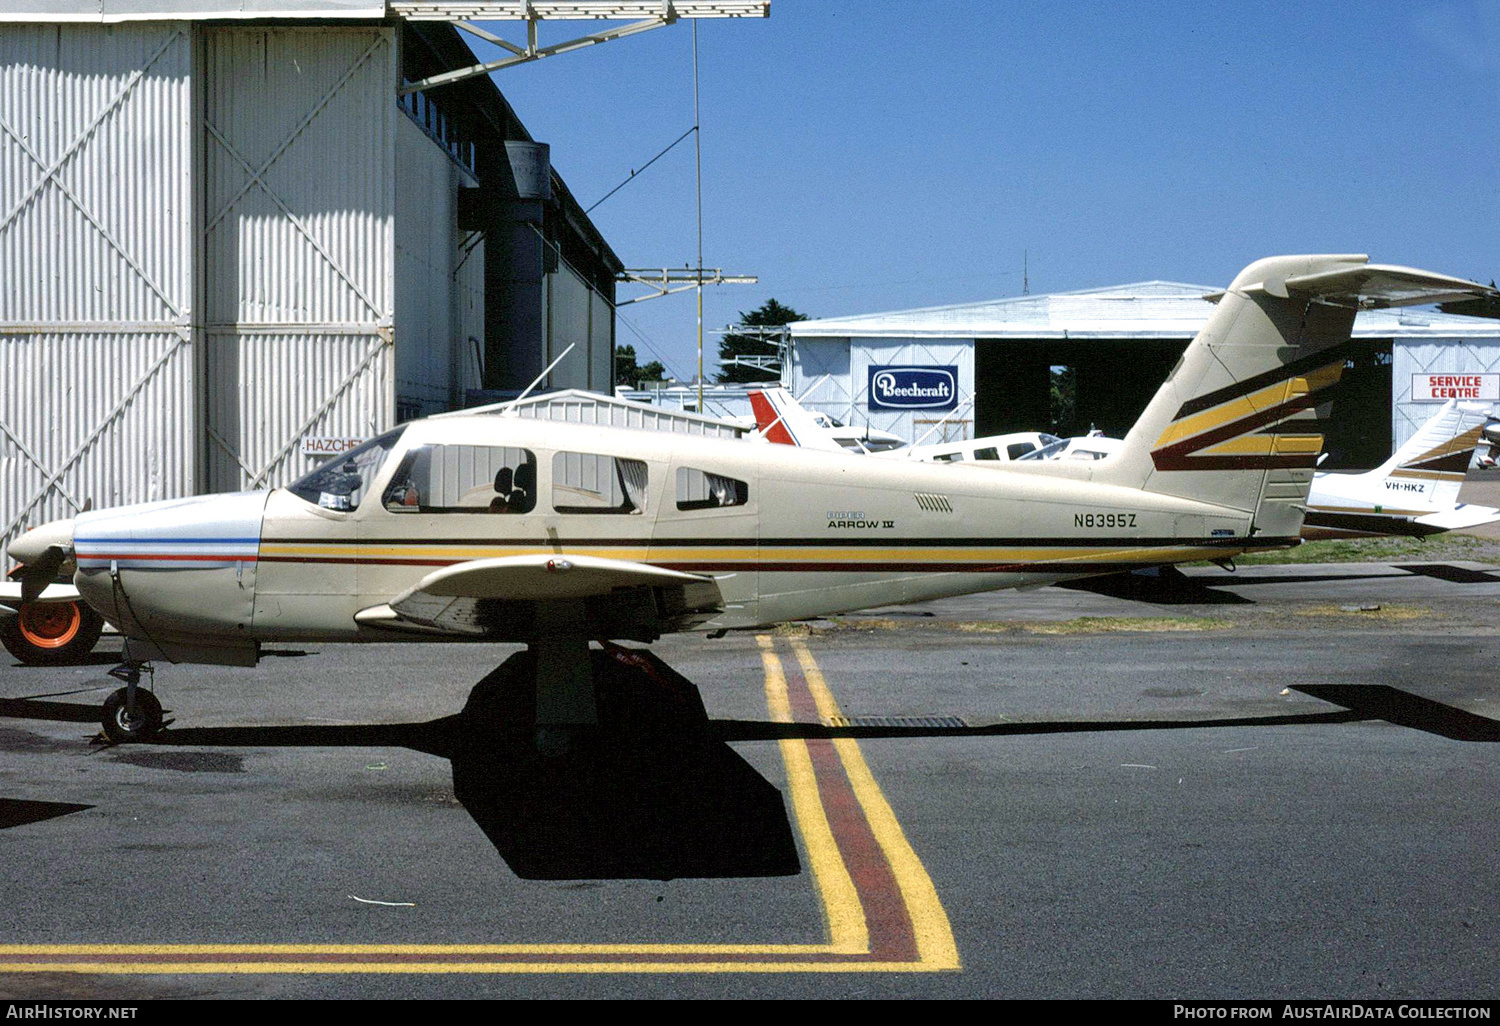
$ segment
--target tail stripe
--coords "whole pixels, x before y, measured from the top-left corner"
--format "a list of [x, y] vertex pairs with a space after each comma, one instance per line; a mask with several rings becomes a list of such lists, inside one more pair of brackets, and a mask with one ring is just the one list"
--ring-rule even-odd
[[1326, 392], [1339, 381], [1345, 363], [1341, 355], [1329, 362], [1329, 353], [1324, 352], [1311, 372], [1290, 365], [1280, 369], [1278, 381], [1267, 385], [1263, 380], [1251, 395], [1244, 395], [1239, 387], [1219, 391], [1226, 394], [1218, 406], [1200, 412], [1188, 410], [1199, 402], [1186, 403], [1152, 450], [1153, 465], [1160, 471], [1187, 470], [1311, 469], [1322, 447], [1322, 434], [1310, 433], [1298, 423], [1298, 415], [1326, 400]]

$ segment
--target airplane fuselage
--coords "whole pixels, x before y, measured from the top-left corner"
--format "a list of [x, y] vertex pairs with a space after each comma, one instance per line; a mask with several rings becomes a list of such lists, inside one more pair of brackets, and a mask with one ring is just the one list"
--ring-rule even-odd
[[[1091, 482], [1089, 467], [1039, 464], [1019, 470], [869, 460], [832, 452], [488, 415], [438, 418], [409, 424], [376, 460], [353, 496], [279, 489], [150, 504], [80, 515], [76, 520], [77, 587], [86, 599], [117, 623], [138, 625], [153, 641], [238, 646], [260, 641], [391, 639], [390, 629], [356, 622], [356, 615], [405, 591], [435, 569], [475, 560], [535, 554], [596, 556], [712, 576], [723, 595], [723, 610], [703, 629], [746, 627], [843, 611], [1058, 580], [1289, 544], [1291, 539], [1250, 537], [1250, 514], [1212, 504]], [[508, 504], [490, 469], [530, 465], [530, 495]]]

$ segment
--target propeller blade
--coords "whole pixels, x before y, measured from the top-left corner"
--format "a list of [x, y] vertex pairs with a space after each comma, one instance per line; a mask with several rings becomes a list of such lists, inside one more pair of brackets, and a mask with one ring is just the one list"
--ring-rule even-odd
[[47, 547], [39, 558], [24, 567], [19, 576], [21, 584], [21, 602], [34, 601], [55, 578], [59, 569], [67, 559], [68, 552], [61, 546], [52, 545]]

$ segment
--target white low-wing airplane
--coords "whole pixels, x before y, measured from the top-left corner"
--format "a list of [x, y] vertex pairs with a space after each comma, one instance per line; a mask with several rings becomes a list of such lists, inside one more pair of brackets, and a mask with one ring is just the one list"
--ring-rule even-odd
[[[1096, 462], [1017, 462], [998, 468], [852, 458], [843, 453], [488, 415], [449, 414], [405, 424], [285, 488], [105, 509], [35, 528], [14, 542], [8, 552], [26, 566], [21, 585], [34, 594], [71, 564], [78, 593], [125, 634], [128, 666], [152, 659], [251, 665], [262, 642], [484, 639], [525, 642], [535, 656], [538, 726], [596, 721], [588, 642], [607, 639], [649, 642], [670, 631], [751, 627], [813, 616], [1295, 545], [1321, 440], [1315, 411], [1344, 368], [1356, 309], [1497, 294], [1485, 285], [1406, 268], [1367, 264], [1363, 256], [1292, 256], [1257, 260], [1238, 275], [1115, 455]], [[119, 741], [159, 730], [160, 705], [129, 679], [105, 704], [104, 730]]]
[[1488, 444], [1481, 437], [1489, 420], [1489, 406], [1449, 400], [1380, 467], [1361, 474], [1318, 473], [1313, 483], [1302, 533], [1304, 538], [1359, 537], [1377, 535], [1424, 536], [1457, 529], [1471, 528], [1500, 520], [1500, 509], [1457, 501], [1467, 472], [1476, 461], [1476, 450]]
[[773, 443], [832, 451], [845, 451], [864, 454], [905, 451], [905, 442], [896, 435], [867, 426], [843, 425], [821, 412], [808, 410], [785, 388], [777, 386], [752, 390], [750, 396], [758, 437]]

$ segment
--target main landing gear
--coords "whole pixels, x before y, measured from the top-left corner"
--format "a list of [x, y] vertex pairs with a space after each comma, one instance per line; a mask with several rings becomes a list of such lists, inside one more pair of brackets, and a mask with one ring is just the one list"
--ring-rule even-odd
[[101, 725], [106, 737], [115, 744], [144, 740], [158, 733], [164, 725], [162, 705], [153, 693], [138, 686], [142, 668], [151, 673], [150, 664], [125, 663], [109, 671], [110, 675], [125, 682], [125, 686], [112, 693], [102, 706]]
[[80, 602], [25, 603], [21, 605], [16, 616], [0, 618], [0, 642], [8, 652], [23, 664], [55, 666], [85, 661], [99, 639], [104, 623], [103, 618], [87, 605]]

